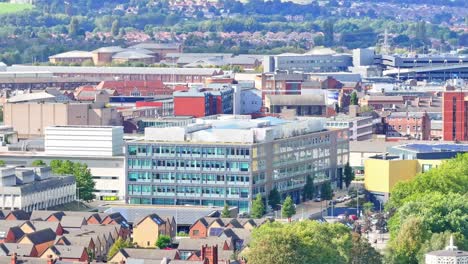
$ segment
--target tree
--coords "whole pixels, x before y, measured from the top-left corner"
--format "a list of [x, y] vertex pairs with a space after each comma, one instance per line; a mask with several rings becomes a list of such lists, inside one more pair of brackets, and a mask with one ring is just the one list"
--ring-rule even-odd
[[281, 203], [281, 199], [280, 194], [275, 186], [270, 192], [268, 198], [268, 204], [274, 209]]
[[328, 182], [321, 184], [321, 191], [320, 196], [322, 200], [331, 200], [333, 197], [333, 192], [331, 186], [329, 182]]
[[354, 180], [355, 176], [355, 175], [352, 169], [349, 164], [349, 162], [347, 162], [344, 168], [344, 173], [343, 171], [344, 177], [344, 181], [347, 189], [350, 185], [353, 180]]
[[31, 165], [34, 167], [39, 167], [48, 165], [43, 161], [41, 160], [34, 160]]
[[303, 197], [304, 201], [306, 200], [310, 200], [314, 198], [315, 189], [314, 182], [313, 178], [309, 175], [306, 177], [306, 181], [303, 192]]
[[374, 204], [371, 202], [367, 202], [363, 204], [363, 208], [365, 213], [368, 214], [371, 212], [374, 207]]
[[94, 192], [95, 183], [92, 178], [90, 171], [86, 164], [79, 163], [77, 162], [75, 163], [68, 160], [63, 161], [59, 160], [52, 160], [50, 163], [51, 168], [53, 173], [60, 175], [71, 175], [75, 176], [76, 180], [79, 198], [81, 200], [87, 201], [91, 201], [94, 197], [93, 190]]
[[400, 231], [392, 241], [388, 245], [388, 254], [386, 257], [389, 263], [398, 263], [417, 264], [418, 262], [417, 255], [419, 252], [423, 243], [428, 237], [428, 231], [421, 218], [417, 217], [412, 217], [405, 222]]
[[133, 248], [133, 245], [130, 240], [123, 240], [120, 236], [114, 243], [110, 249], [109, 250], [108, 254], [107, 259], [110, 259], [122, 249], [125, 248]]
[[379, 252], [378, 252], [369, 244], [368, 240], [356, 233], [352, 233], [352, 245], [353, 243], [352, 251], [352, 255], [351, 253], [352, 258], [350, 264], [360, 264], [364, 263], [381, 264], [382, 262], [382, 257]]
[[228, 204], [226, 203], [225, 202], [224, 207], [221, 213], [221, 217], [226, 218], [232, 217], [231, 216], [231, 215]]
[[69, 35], [73, 37], [78, 35], [79, 26], [79, 22], [77, 18], [76, 17], [72, 17], [70, 21], [68, 32]]
[[155, 246], [159, 248], [160, 249], [164, 249], [170, 246], [171, 244], [171, 237], [166, 235], [160, 235], [157, 240]]
[[289, 220], [296, 212], [296, 210], [292, 199], [290, 196], [286, 196], [288, 197], [284, 200], [282, 207], [282, 213], [283, 217], [289, 218], [287, 219]]
[[[308, 220], [284, 224], [277, 222], [269, 223], [253, 230], [252, 236], [252, 240], [249, 246], [249, 250], [245, 256], [249, 264], [262, 264], [266, 263], [277, 264], [287, 264], [291, 263], [304, 264], [312, 263], [331, 264], [343, 264], [352, 263], [354, 248], [362, 248], [366, 249], [367, 244], [361, 245], [365, 240], [356, 240], [357, 245], [353, 245], [351, 230], [339, 223], [332, 224], [328, 223], [322, 224], [316, 221]], [[374, 262], [378, 255], [374, 254], [362, 254], [360, 263], [380, 263], [380, 261]]]
[[117, 37], [119, 34], [120, 27], [120, 23], [118, 19], [117, 19], [113, 21], [111, 29], [111, 33], [113, 37]]
[[252, 211], [251, 216], [254, 218], [260, 218], [264, 215], [265, 211], [265, 208], [263, 200], [261, 194], [257, 194], [257, 195], [252, 204]]
[[334, 42], [334, 23], [330, 20], [326, 20], [328, 21], [325, 21], [323, 26], [324, 40], [324, 45], [328, 47], [329, 47], [333, 46]]
[[358, 105], [358, 97], [356, 92], [354, 91], [353, 91], [350, 97], [350, 104], [353, 105]]
[[5, 167], [6, 165], [5, 161], [4, 160], [0, 160], [0, 167]]

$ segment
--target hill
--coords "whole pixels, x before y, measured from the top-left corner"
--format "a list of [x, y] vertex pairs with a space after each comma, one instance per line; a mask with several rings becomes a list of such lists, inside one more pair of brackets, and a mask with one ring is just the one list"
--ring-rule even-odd
[[10, 3], [6, 3], [2, 2], [0, 4], [0, 14], [16, 13], [19, 12], [26, 10], [33, 9], [34, 7], [33, 5], [29, 4]]

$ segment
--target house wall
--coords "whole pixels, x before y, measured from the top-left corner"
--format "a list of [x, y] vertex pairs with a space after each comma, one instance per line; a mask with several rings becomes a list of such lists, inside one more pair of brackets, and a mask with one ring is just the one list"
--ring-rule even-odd
[[189, 233], [190, 238], [203, 238], [207, 237], [208, 233], [208, 228], [203, 225], [200, 221], [198, 221], [193, 225], [191, 227]]
[[156, 242], [159, 237], [159, 235], [165, 232], [164, 227], [160, 231], [160, 227], [150, 219], [146, 217], [146, 219], [139, 223], [133, 230], [133, 242], [137, 244], [140, 247], [145, 247], [143, 248], [151, 247], [155, 247]]

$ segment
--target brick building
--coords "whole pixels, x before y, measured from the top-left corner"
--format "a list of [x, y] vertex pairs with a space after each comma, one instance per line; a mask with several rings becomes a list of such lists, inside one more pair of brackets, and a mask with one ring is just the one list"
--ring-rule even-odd
[[468, 106], [467, 97], [468, 93], [460, 91], [452, 91], [448, 92], [444, 92], [443, 97], [443, 140], [448, 141], [468, 141], [467, 114]]
[[233, 96], [234, 90], [231, 88], [211, 89], [201, 88], [203, 89], [192, 88], [184, 91], [178, 91], [173, 93], [174, 101], [174, 116], [189, 116], [200, 117], [218, 114], [233, 114]]
[[414, 139], [423, 140], [429, 140], [431, 136], [431, 124], [429, 116], [426, 112], [394, 112], [385, 118], [386, 128], [386, 133], [387, 137], [409, 137]]

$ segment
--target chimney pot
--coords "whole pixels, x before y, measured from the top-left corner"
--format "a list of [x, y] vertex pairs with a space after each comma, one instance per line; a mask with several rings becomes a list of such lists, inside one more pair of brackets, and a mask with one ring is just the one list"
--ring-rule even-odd
[[11, 257], [11, 262], [9, 263], [13, 264], [16, 264], [17, 262], [17, 253], [13, 253], [13, 255]]

